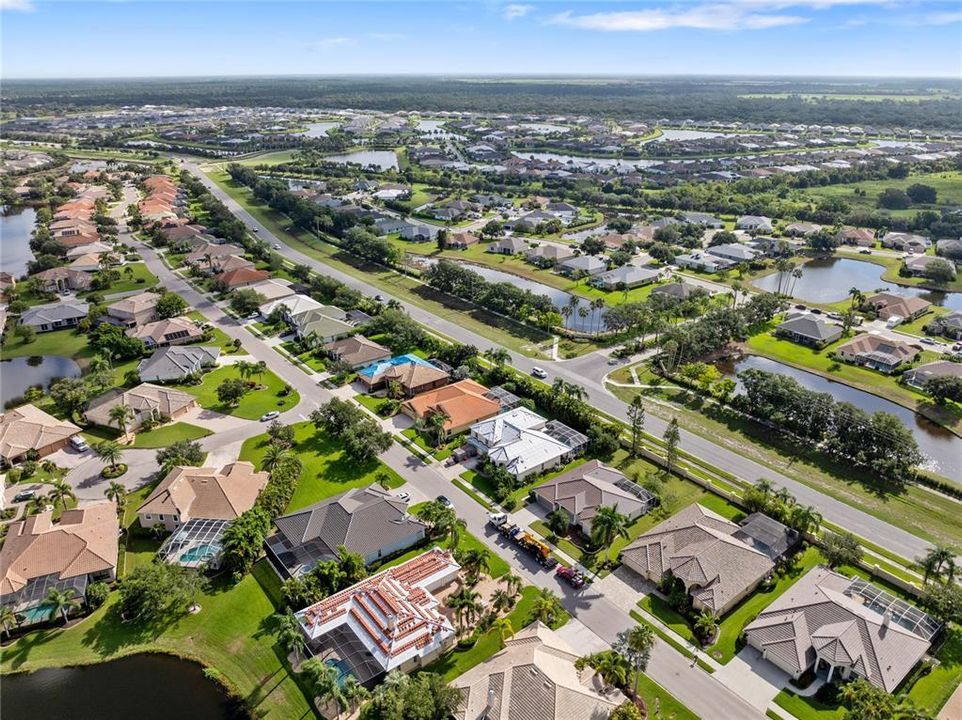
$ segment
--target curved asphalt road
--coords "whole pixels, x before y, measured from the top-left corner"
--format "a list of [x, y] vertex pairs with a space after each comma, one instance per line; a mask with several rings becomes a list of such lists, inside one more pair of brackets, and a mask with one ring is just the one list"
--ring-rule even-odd
[[[721, 469], [750, 482], [767, 477], [776, 487], [784, 486], [803, 504], [815, 506], [824, 518], [874, 543], [909, 559], [923, 555], [932, 546], [929, 542], [836, 499], [832, 498], [699, 435], [682, 430], [680, 446], [687, 452], [710, 462]], [[548, 383], [556, 377], [580, 384], [588, 390], [591, 404], [614, 417], [626, 419], [627, 405], [609, 393], [604, 386], [603, 378], [607, 371], [606, 358], [598, 353], [567, 361], [551, 362], [537, 361], [512, 352], [512, 366], [528, 373], [536, 365], [544, 367], [549, 374]], [[321, 274], [332, 277], [370, 296], [390, 294], [289, 247], [216, 184], [194, 163], [185, 161], [181, 165], [203, 181], [212, 193], [265, 241], [281, 245], [286, 256], [294, 262], [307, 265]], [[493, 342], [417, 306], [411, 305], [398, 298], [411, 317], [445, 335], [483, 350], [498, 346]], [[646, 421], [646, 431], [658, 436], [663, 434], [668, 423], [650, 415]]]

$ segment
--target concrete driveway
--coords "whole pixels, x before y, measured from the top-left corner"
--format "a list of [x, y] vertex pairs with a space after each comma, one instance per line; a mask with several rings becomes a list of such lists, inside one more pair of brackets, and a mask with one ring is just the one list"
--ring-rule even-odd
[[[105, 479], [99, 475], [105, 464], [91, 452], [89, 458], [69, 471], [66, 477], [67, 482], [73, 487], [79, 501], [92, 501], [104, 499], [104, 492], [112, 481]], [[158, 471], [155, 449], [124, 449], [122, 461], [128, 465], [128, 471], [122, 476], [115, 479], [129, 491], [136, 490], [149, 482]]]
[[788, 683], [790, 676], [770, 662], [763, 660], [759, 651], [752, 647], [745, 647], [730, 661], [718, 669], [714, 674], [714, 678], [729, 688], [743, 699], [762, 711], [766, 710], [775, 697]]

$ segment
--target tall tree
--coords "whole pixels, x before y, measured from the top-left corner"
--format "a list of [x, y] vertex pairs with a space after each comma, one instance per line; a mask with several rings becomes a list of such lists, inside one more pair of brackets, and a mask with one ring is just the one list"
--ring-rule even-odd
[[672, 416], [663, 436], [666, 452], [666, 473], [671, 473], [677, 461], [678, 453], [678, 447], [680, 440], [680, 432], [677, 417]]
[[49, 588], [46, 598], [46, 603], [50, 608], [49, 613], [51, 619], [60, 613], [65, 625], [68, 620], [68, 615], [69, 611], [80, 607], [83, 604], [81, 598], [77, 597], [76, 592], [73, 588], [68, 588], [61, 590], [54, 588]]
[[645, 408], [640, 394], [636, 394], [629, 404], [627, 413], [630, 422], [631, 432], [631, 453], [632, 457], [639, 457], [645, 422]]
[[654, 644], [655, 636], [651, 627], [646, 624], [639, 624], [618, 634], [613, 649], [625, 659], [634, 672], [634, 683], [633, 690], [636, 697], [638, 693], [638, 685], [641, 673], [645, 671], [648, 665], [652, 648]]

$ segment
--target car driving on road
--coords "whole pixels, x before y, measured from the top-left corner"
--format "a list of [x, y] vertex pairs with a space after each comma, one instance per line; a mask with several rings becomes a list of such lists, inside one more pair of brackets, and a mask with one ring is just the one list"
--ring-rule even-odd
[[260, 421], [265, 422], [270, 421], [279, 417], [280, 413], [279, 411], [270, 411], [261, 416]]
[[546, 379], [548, 375], [546, 371], [542, 368], [538, 367], [533, 367], [530, 374], [534, 377], [541, 379]]

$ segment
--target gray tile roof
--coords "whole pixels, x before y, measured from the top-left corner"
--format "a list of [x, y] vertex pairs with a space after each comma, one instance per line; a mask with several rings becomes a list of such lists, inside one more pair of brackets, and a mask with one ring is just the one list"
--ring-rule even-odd
[[82, 318], [88, 316], [89, 304], [76, 302], [58, 302], [31, 307], [24, 311], [20, 318], [20, 325], [38, 326]]
[[215, 364], [221, 351], [218, 347], [198, 346], [173, 346], [157, 350], [151, 357], [141, 361], [138, 367], [138, 373], [143, 381], [174, 380], [183, 378], [197, 371], [202, 367]]
[[791, 318], [779, 324], [776, 329], [783, 332], [791, 332], [803, 336], [819, 340], [826, 340], [840, 335], [842, 331], [840, 327], [829, 323], [812, 315], [805, 314]]

